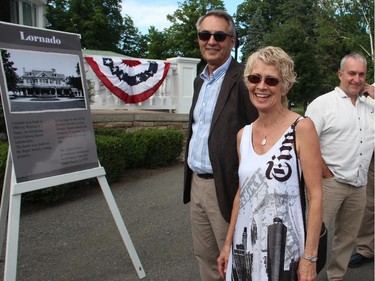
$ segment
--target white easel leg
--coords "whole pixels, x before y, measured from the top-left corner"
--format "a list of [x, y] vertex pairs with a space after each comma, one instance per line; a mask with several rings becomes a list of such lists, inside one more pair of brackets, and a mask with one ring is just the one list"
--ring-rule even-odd
[[10, 197], [9, 212], [8, 224], [7, 239], [6, 249], [4, 277], [4, 281], [16, 281], [17, 263], [18, 248], [19, 230], [20, 218], [21, 198], [21, 194], [17, 194]]
[[99, 179], [98, 180], [104, 195], [113, 217], [115, 221], [128, 252], [130, 256], [139, 278], [141, 279], [145, 277], [146, 275], [144, 271], [141, 263], [135, 249], [128, 232], [120, 213], [105, 176], [100, 176], [96, 178]]

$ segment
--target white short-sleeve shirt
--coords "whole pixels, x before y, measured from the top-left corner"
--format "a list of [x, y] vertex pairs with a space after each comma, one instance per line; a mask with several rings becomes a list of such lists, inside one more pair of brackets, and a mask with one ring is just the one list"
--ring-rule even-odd
[[322, 155], [325, 162], [337, 181], [349, 184], [355, 186], [363, 186], [367, 184], [367, 176], [369, 165], [374, 149], [374, 104], [367, 101], [365, 97], [358, 96], [355, 107], [352, 103], [350, 98], [337, 86], [334, 90], [315, 99], [308, 107], [305, 115], [311, 118], [314, 123], [319, 136]]

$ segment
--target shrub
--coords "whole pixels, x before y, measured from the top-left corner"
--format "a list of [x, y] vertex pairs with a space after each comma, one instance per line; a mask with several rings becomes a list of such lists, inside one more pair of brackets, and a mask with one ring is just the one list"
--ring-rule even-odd
[[126, 132], [116, 129], [105, 128], [101, 128], [99, 129], [94, 129], [95, 136], [101, 135], [118, 137], [122, 137]]
[[179, 158], [182, 151], [183, 139], [183, 134], [177, 130], [163, 129], [146, 129], [127, 133], [122, 131], [111, 129], [100, 129], [95, 131], [96, 135], [106, 136], [115, 136], [121, 139], [125, 148], [121, 155], [123, 155], [126, 168], [138, 168], [136, 167], [153, 168], [169, 165], [175, 163]]
[[7, 162], [8, 146], [8, 142], [6, 141], [0, 141], [0, 170], [1, 188], [3, 185], [5, 173], [5, 170]]
[[182, 133], [172, 130], [155, 130], [149, 129], [151, 130], [138, 131], [147, 142], [147, 151], [145, 156], [144, 167], [149, 168], [153, 168], [170, 165], [177, 161], [182, 151], [183, 137]]
[[65, 184], [57, 186], [50, 187], [30, 192], [24, 193], [22, 198], [23, 202], [34, 202], [49, 203], [53, 203], [61, 201], [65, 198], [66, 193], [71, 189], [75, 187], [75, 183], [67, 183], [69, 184]]
[[145, 138], [144, 130], [140, 131], [129, 133], [123, 135], [123, 139], [124, 143], [127, 148], [124, 153], [124, 157], [126, 160], [126, 168], [134, 168], [143, 167], [146, 160], [145, 158], [147, 153], [149, 140]]
[[[120, 180], [126, 169], [141, 167], [148, 168], [155, 168], [170, 165], [178, 161], [182, 151], [183, 139], [183, 134], [175, 130], [148, 129], [137, 131], [127, 133], [123, 131], [114, 129], [95, 129], [95, 137], [99, 162], [105, 168], [107, 181], [110, 183]], [[45, 202], [50, 203], [60, 201], [63, 199], [67, 192], [74, 188], [79, 188], [83, 186], [89, 186], [98, 183], [93, 179], [82, 180], [82, 181], [65, 184], [57, 187], [52, 187], [27, 193], [25, 194], [24, 198], [26, 202]], [[0, 142], [0, 175], [3, 182], [7, 159], [8, 145], [6, 141]]]
[[123, 175], [126, 164], [126, 159], [123, 157], [125, 149], [124, 143], [121, 137], [114, 135], [109, 135], [99, 134], [95, 136], [97, 149], [98, 157], [100, 163], [104, 168], [106, 172], [106, 178], [109, 183], [114, 182], [120, 179]]

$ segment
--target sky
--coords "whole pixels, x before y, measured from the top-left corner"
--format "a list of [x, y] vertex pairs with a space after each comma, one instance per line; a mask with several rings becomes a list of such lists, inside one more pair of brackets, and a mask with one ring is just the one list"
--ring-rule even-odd
[[51, 71], [52, 68], [56, 69], [57, 73], [66, 75], [67, 76], [77, 76], [76, 70], [76, 66], [79, 61], [79, 57], [76, 55], [64, 54], [60, 54], [44, 52], [31, 51], [23, 50], [7, 49], [11, 56], [10, 60], [14, 63], [13, 67], [17, 68], [16, 73], [20, 76], [24, 75], [23, 70], [25, 67], [25, 71], [38, 70], [46, 70]]
[[[169, 14], [173, 14], [178, 8], [178, 2], [183, 3], [183, 0], [141, 0], [143, 1], [135, 0], [122, 0], [122, 15], [126, 14], [132, 18], [135, 27], [139, 29], [142, 34], [147, 34], [150, 26], [155, 26], [157, 30], [162, 31], [164, 28], [169, 27], [171, 23], [167, 20], [166, 16]], [[244, 0], [224, 0], [225, 7], [229, 14], [232, 15], [236, 12], [238, 5], [244, 2]]]

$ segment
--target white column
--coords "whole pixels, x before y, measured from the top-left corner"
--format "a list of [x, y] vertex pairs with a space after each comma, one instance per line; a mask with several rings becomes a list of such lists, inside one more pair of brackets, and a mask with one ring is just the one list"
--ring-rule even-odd
[[201, 60], [196, 58], [178, 57], [166, 59], [172, 64], [176, 64], [177, 66], [176, 70], [173, 74], [172, 78], [173, 82], [171, 86], [171, 95], [174, 105], [176, 105], [176, 113], [184, 114], [189, 113], [192, 101], [193, 91], [193, 83], [195, 78], [197, 74], [197, 65]]
[[36, 20], [35, 18], [36, 23], [36, 27], [43, 28], [45, 28], [46, 24], [46, 17], [45, 19], [46, 10], [45, 8], [47, 4], [47, 2], [46, 0], [43, 0], [39, 1], [35, 1], [39, 4], [36, 4]]

